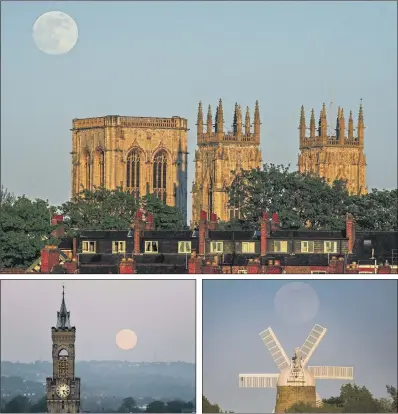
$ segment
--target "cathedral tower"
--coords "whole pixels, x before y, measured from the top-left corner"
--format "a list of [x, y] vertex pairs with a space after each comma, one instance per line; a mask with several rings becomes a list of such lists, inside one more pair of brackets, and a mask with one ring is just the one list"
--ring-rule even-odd
[[[348, 126], [346, 129], [346, 124], [344, 112], [342, 108], [338, 107], [336, 126], [334, 135], [331, 127], [328, 128], [328, 124], [325, 104], [323, 104], [319, 120], [318, 127], [316, 130], [314, 110], [312, 108], [309, 128], [306, 127], [306, 123], [304, 107], [302, 105], [299, 128], [300, 153], [298, 159], [298, 169], [300, 173], [312, 173], [324, 178], [330, 183], [337, 179], [347, 180], [347, 189], [350, 194], [367, 194], [366, 181], [366, 159], [364, 153], [364, 123], [362, 103], [361, 101], [357, 123], [356, 133], [354, 136], [354, 122], [351, 110], [349, 114]], [[309, 129], [309, 135], [306, 133]]]
[[210, 104], [207, 111], [206, 130], [204, 132], [204, 125], [202, 104], [199, 103], [197, 126], [197, 149], [195, 153], [195, 177], [192, 190], [193, 197], [192, 202], [192, 223], [199, 222], [201, 210], [207, 211], [209, 218], [211, 213], [215, 213], [220, 220], [226, 221], [239, 217], [239, 211], [230, 209], [228, 205], [228, 191], [227, 187], [231, 184], [234, 177], [232, 171], [247, 170], [261, 167], [262, 161], [260, 147], [260, 114], [258, 100], [255, 105], [253, 124], [251, 124], [249, 107], [246, 111], [245, 123], [242, 122], [242, 110], [240, 105], [235, 104], [232, 131], [225, 130], [224, 123], [224, 111], [221, 98], [216, 109], [214, 126]]
[[104, 187], [111, 190], [119, 187], [130, 192], [136, 198], [149, 194], [153, 194], [168, 205], [178, 207], [186, 223], [187, 209], [187, 120], [179, 117], [165, 118], [120, 116], [116, 115], [93, 118], [79, 119], [73, 119], [72, 138], [72, 197], [84, 189], [93, 189], [97, 187]]
[[51, 327], [52, 339], [53, 377], [47, 378], [46, 385], [47, 412], [52, 413], [78, 413], [80, 408], [80, 378], [75, 378], [75, 342], [76, 328], [71, 326], [70, 321], [70, 314], [67, 310], [63, 291], [60, 311], [57, 314], [57, 322], [56, 327]]

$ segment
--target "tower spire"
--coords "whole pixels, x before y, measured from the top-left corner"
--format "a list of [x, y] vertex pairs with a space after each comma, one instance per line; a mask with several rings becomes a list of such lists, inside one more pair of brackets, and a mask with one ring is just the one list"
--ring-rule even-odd
[[299, 128], [300, 132], [299, 134], [301, 143], [305, 138], [306, 134], [306, 129], [305, 112], [303, 104], [301, 107], [300, 120]]
[[223, 134], [223, 128], [224, 124], [223, 111], [222, 101], [220, 98], [219, 103], [217, 110], [217, 118], [216, 122], [217, 126], [217, 131], [219, 134]]
[[311, 110], [310, 127], [310, 138], [314, 139], [315, 137], [315, 118], [314, 109]]
[[363, 110], [362, 103], [362, 99], [361, 97], [360, 103], [358, 119], [358, 123], [357, 127], [358, 133], [358, 137], [359, 145], [362, 146], [363, 146], [364, 142], [364, 130], [365, 128], [364, 123]]
[[350, 111], [348, 125], [348, 139], [349, 141], [353, 141], [354, 137], [354, 126], [352, 112], [350, 109]]
[[245, 121], [245, 136], [249, 136], [250, 134], [250, 114], [249, 107], [247, 107]]
[[339, 109], [338, 130], [336, 131], [337, 133], [336, 135], [340, 145], [344, 145], [345, 141], [345, 125], [344, 110], [343, 108]]
[[198, 108], [197, 124], [197, 138], [199, 139], [200, 137], [203, 133], [203, 115], [202, 104], [200, 100]]
[[65, 300], [64, 285], [63, 287], [62, 298], [60, 310], [57, 314], [57, 322], [56, 327], [57, 329], [61, 328], [65, 328], [69, 329], [71, 328], [70, 321], [70, 312], [67, 311]]
[[261, 141], [260, 140], [260, 127], [261, 123], [260, 120], [260, 116], [259, 103], [257, 99], [255, 104], [254, 121], [254, 134], [257, 142]]
[[207, 119], [207, 134], [209, 134], [209, 136], [212, 132], [212, 114], [211, 107], [209, 104], [208, 108]]

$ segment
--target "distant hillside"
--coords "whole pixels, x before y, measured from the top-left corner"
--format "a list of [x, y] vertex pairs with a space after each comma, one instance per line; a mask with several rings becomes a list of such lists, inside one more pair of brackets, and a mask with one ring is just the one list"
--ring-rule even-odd
[[[76, 361], [76, 376], [81, 378], [82, 384], [82, 396], [89, 398], [101, 395], [110, 398], [125, 398], [130, 395], [137, 399], [148, 397], [155, 399], [171, 399], [178, 398], [188, 401], [195, 398], [195, 364], [183, 362], [174, 362], [168, 363], [162, 362], [150, 363], [146, 362], [136, 363], [125, 361]], [[1, 386], [3, 394], [14, 394], [17, 388], [25, 393], [32, 392], [38, 393], [42, 386], [43, 394], [45, 378], [52, 375], [52, 364], [48, 362], [37, 361], [33, 363], [15, 363], [4, 361], [1, 364], [1, 373], [2, 377]], [[14, 377], [20, 377], [22, 381]]]

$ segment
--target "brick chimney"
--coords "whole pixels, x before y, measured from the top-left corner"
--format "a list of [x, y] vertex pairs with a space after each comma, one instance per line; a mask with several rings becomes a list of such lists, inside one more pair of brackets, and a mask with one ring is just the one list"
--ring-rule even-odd
[[352, 214], [348, 213], [346, 215], [346, 238], [348, 238], [348, 253], [351, 254], [353, 253], [353, 250], [355, 242], [356, 235], [355, 234], [355, 219]]
[[145, 230], [155, 230], [155, 224], [154, 219], [152, 213], [147, 213], [145, 225]]
[[191, 274], [201, 274], [202, 272], [201, 268], [202, 260], [201, 258], [197, 256], [196, 251], [197, 250], [192, 250], [191, 256], [189, 260], [188, 261], [188, 273]]
[[212, 231], [216, 229], [217, 221], [217, 215], [215, 213], [211, 213], [210, 217], [209, 230], [213, 230]]
[[263, 212], [262, 212], [260, 220], [260, 255], [261, 257], [266, 256], [267, 252], [267, 239], [268, 233], [267, 235], [268, 228], [267, 230], [268, 224], [268, 217], [267, 213]]
[[130, 258], [127, 259], [123, 258], [120, 263], [119, 266], [119, 274], [135, 274], [135, 270], [136, 268], [134, 259]]
[[278, 213], [272, 213], [271, 231], [275, 231], [280, 229], [280, 223]]
[[60, 238], [64, 237], [65, 233], [64, 221], [64, 217], [62, 215], [58, 215], [54, 214], [52, 217], [51, 222], [51, 226], [56, 227], [54, 226], [58, 226], [52, 231], [51, 235], [54, 237]]
[[60, 251], [57, 247], [57, 246], [46, 245], [41, 251], [41, 273], [45, 273], [46, 274], [51, 273], [52, 270], [54, 266], [59, 264], [59, 259]]
[[134, 221], [134, 248], [133, 253], [135, 254], [139, 254], [141, 253], [140, 244], [142, 233], [143, 227], [144, 229], [143, 215], [143, 211], [144, 210], [141, 209], [137, 210], [136, 215]]
[[200, 213], [199, 230], [199, 256], [204, 256], [205, 254], [205, 245], [208, 227], [207, 217], [207, 213], [206, 212], [202, 210]]

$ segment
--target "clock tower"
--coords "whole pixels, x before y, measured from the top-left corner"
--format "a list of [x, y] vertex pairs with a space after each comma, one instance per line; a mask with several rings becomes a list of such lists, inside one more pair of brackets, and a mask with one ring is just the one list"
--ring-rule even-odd
[[51, 328], [52, 342], [53, 376], [46, 379], [46, 387], [47, 409], [47, 413], [78, 413], [80, 408], [80, 378], [75, 377], [75, 345], [76, 328], [70, 324], [70, 312], [67, 311], [63, 289], [61, 306], [60, 310], [57, 314], [57, 321], [56, 326]]

